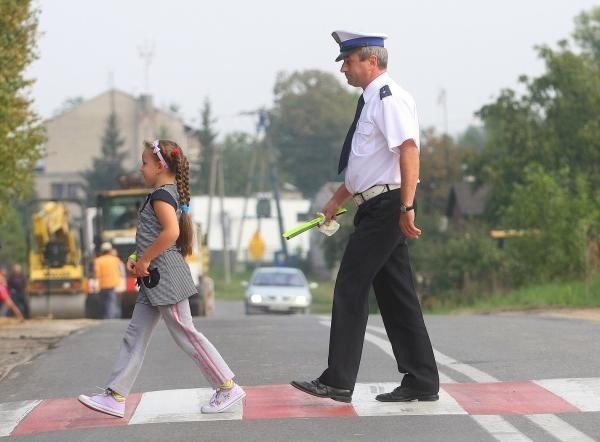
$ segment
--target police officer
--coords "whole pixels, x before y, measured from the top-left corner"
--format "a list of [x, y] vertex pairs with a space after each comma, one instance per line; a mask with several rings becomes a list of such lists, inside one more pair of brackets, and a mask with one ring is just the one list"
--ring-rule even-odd
[[354, 118], [343, 145], [338, 172], [346, 170], [345, 180], [322, 210], [328, 220], [333, 219], [338, 208], [351, 197], [359, 207], [353, 222], [355, 227], [344, 252], [335, 285], [327, 369], [314, 381], [292, 381], [293, 386], [314, 396], [350, 403], [358, 372], [368, 315], [368, 296], [371, 285], [374, 290], [388, 337], [392, 345], [399, 372], [404, 374], [400, 386], [391, 392], [377, 395], [378, 401], [438, 401], [439, 381], [437, 367], [415, 289], [406, 239], [417, 239], [422, 232], [415, 224], [415, 195], [419, 172], [419, 127], [415, 103], [411, 95], [394, 82], [387, 72], [387, 52], [384, 46], [385, 35], [336, 31], [331, 34], [341, 49], [336, 61], [344, 60], [341, 69], [350, 85], [363, 89]]

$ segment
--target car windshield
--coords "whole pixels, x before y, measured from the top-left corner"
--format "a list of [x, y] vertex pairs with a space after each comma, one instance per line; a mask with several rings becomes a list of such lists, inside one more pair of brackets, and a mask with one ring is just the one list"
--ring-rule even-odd
[[301, 287], [306, 285], [306, 281], [302, 275], [298, 273], [278, 272], [259, 272], [253, 277], [252, 282], [253, 285], [262, 286], [288, 286]]

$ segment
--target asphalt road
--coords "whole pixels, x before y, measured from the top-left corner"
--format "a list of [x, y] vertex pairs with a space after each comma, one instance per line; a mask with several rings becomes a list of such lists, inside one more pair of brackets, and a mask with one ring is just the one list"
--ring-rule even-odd
[[[53, 441], [158, 440], [304, 441], [391, 440], [429, 441], [558, 440], [600, 440], [600, 411], [557, 413], [511, 412], [510, 407], [519, 405], [511, 402], [502, 415], [480, 416], [457, 414], [414, 415], [410, 413], [389, 416], [315, 417], [204, 422], [158, 423], [118, 427], [75, 429], [26, 436], [18, 440]], [[570, 378], [599, 378], [600, 371], [600, 322], [587, 321], [532, 315], [491, 315], [427, 316], [426, 320], [444, 383], [456, 385]], [[326, 364], [329, 331], [326, 317], [313, 315], [264, 315], [244, 317], [242, 304], [237, 302], [219, 302], [214, 317], [195, 319], [196, 325], [215, 345], [236, 374], [238, 382], [245, 386], [287, 385], [291, 379], [313, 379], [321, 373]], [[71, 398], [96, 392], [95, 386], [102, 386], [111, 370], [127, 321], [115, 320], [74, 333], [31, 362], [15, 369], [0, 382], [0, 403], [38, 399]], [[133, 390], [138, 392], [209, 387], [190, 359], [178, 349], [161, 322], [156, 332]], [[378, 314], [370, 317], [358, 382], [366, 384], [400, 381]], [[600, 406], [600, 390], [594, 380], [591, 388], [596, 388]], [[520, 384], [495, 384], [518, 388]], [[285, 396], [289, 390], [282, 388], [281, 395]]]

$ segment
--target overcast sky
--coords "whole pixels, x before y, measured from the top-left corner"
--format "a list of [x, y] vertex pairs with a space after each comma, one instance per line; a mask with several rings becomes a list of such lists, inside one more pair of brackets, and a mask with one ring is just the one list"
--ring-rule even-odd
[[220, 134], [238, 130], [253, 131], [255, 121], [238, 113], [272, 105], [272, 91], [277, 72], [314, 69], [330, 72], [345, 80], [334, 60], [339, 49], [330, 34], [335, 29], [386, 33], [390, 74], [416, 98], [422, 128], [432, 126], [443, 131], [443, 111], [437, 100], [441, 89], [447, 90], [449, 130], [454, 135], [477, 121], [472, 113], [497, 96], [501, 88], [518, 88], [518, 75], [539, 75], [544, 69], [534, 50], [534, 45], [547, 44], [554, 47], [558, 40], [569, 37], [574, 27], [573, 19], [579, 13], [599, 4], [598, 0], [345, 0], [305, 0], [301, 1], [269, 0], [240, 1], [154, 0], [39, 0], [41, 35], [38, 46], [40, 58], [31, 67], [28, 74], [37, 79], [33, 92], [36, 110], [46, 119], [69, 97], [81, 96], [89, 100], [112, 86], [135, 95], [145, 91], [144, 65], [138, 48], [154, 47], [149, 72], [149, 90], [158, 106], [179, 105], [187, 123], [197, 124], [204, 96], [211, 100]]

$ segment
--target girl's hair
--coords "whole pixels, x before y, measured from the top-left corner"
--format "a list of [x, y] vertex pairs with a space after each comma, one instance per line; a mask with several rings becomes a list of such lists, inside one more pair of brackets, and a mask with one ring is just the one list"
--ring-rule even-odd
[[[157, 140], [162, 157], [171, 171], [175, 173], [177, 189], [179, 196], [179, 206], [189, 206], [190, 199], [189, 182], [189, 163], [180, 146], [175, 142], [168, 140]], [[182, 210], [181, 216], [179, 220], [179, 228], [180, 232], [176, 244], [184, 257], [192, 253], [193, 227], [191, 219], [188, 212]], [[153, 150], [153, 142], [144, 141], [145, 148]], [[157, 154], [154, 154], [156, 161], [161, 163], [161, 160]]]

